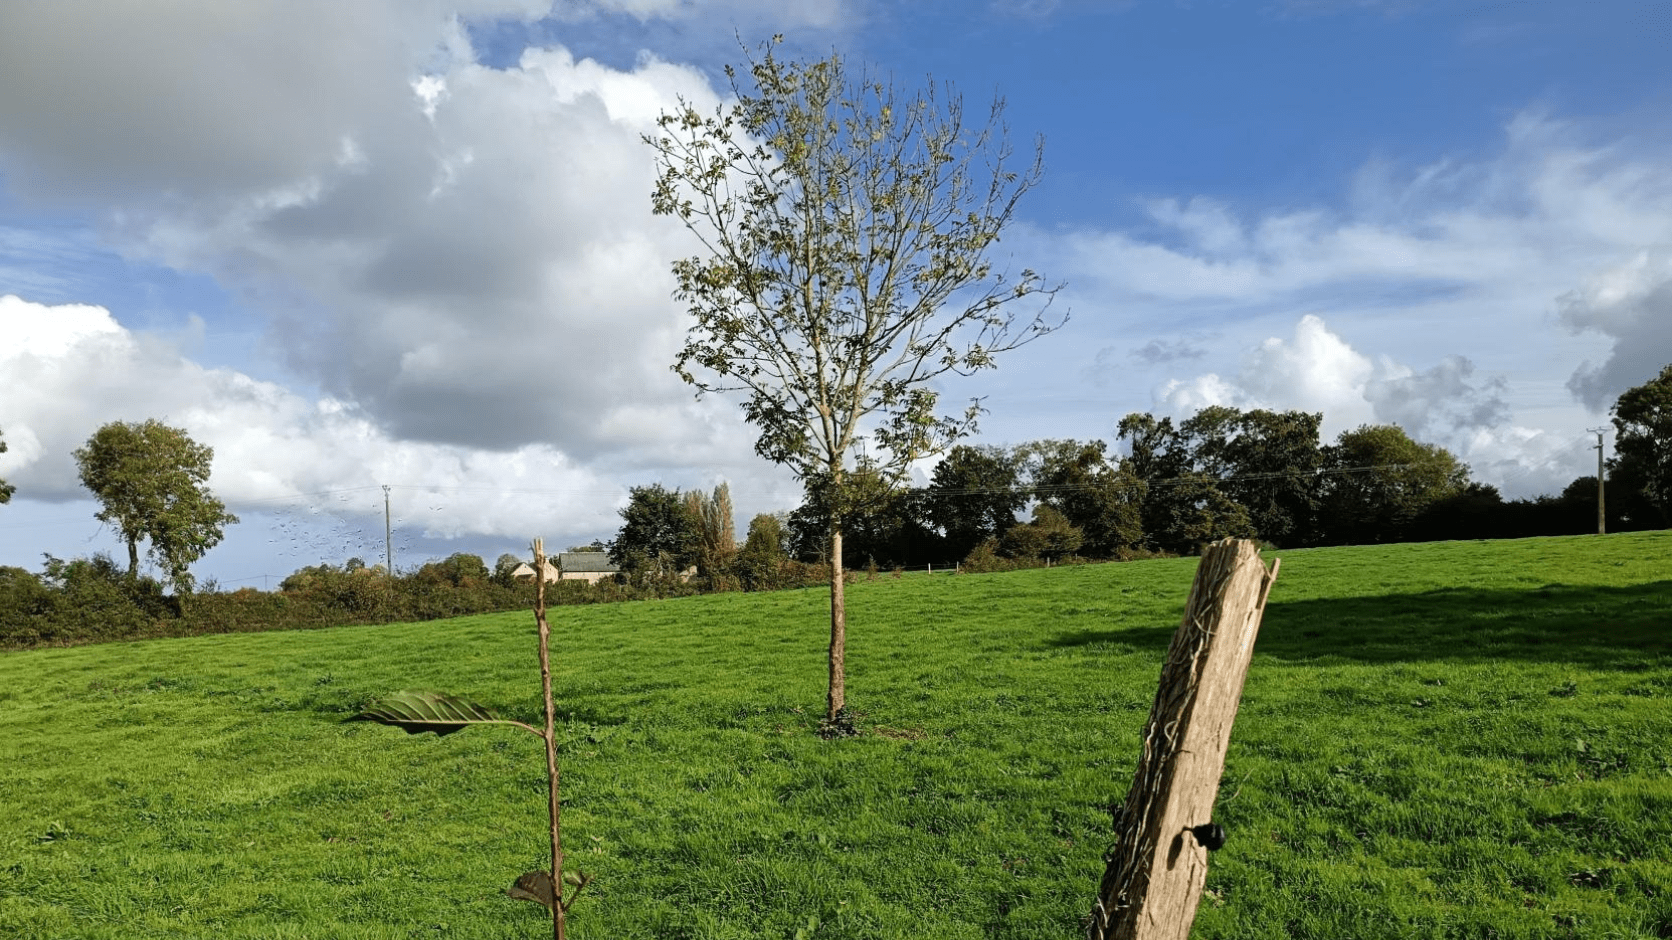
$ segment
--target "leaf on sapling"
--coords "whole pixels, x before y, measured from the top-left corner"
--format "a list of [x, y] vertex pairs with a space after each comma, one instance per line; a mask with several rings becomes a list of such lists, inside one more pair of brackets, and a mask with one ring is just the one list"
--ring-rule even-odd
[[533, 901], [551, 909], [555, 903], [552, 880], [550, 874], [542, 869], [528, 872], [519, 877], [513, 885], [505, 891], [508, 896], [515, 899]]
[[472, 724], [505, 723], [499, 716], [483, 705], [464, 697], [432, 692], [405, 691], [396, 693], [374, 703], [347, 721], [370, 721], [399, 728], [410, 734], [432, 732], [442, 736], [458, 731]]

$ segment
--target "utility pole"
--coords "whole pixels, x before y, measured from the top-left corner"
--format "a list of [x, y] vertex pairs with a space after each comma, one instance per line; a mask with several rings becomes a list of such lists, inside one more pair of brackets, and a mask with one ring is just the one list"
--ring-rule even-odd
[[1604, 426], [1587, 429], [1598, 436], [1595, 448], [1598, 454], [1597, 473], [1598, 500], [1597, 517], [1597, 531], [1599, 535], [1606, 534], [1606, 525], [1604, 477], [1604, 435], [1608, 428]]
[[389, 495], [390, 485], [382, 485], [385, 501], [386, 543], [386, 569], [388, 577], [392, 579], [394, 575], [392, 557], [392, 532]]

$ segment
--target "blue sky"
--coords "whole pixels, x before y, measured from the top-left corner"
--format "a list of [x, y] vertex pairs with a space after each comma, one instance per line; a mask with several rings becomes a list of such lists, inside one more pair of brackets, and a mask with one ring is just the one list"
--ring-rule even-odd
[[11, 446], [0, 467], [19, 495], [0, 511], [0, 565], [118, 548], [76, 483], [69, 453], [105, 421], [161, 417], [217, 448], [214, 487], [244, 519], [200, 569], [228, 583], [268, 583], [304, 564], [382, 554], [382, 485], [390, 484], [402, 564], [463, 549], [493, 557], [539, 535], [558, 545], [610, 536], [628, 485], [733, 486], [741, 516], [795, 506], [795, 482], [758, 458], [730, 400], [695, 401], [666, 369], [683, 327], [667, 265], [694, 248], [685, 233], [649, 213], [650, 152], [637, 139], [680, 95], [712, 107], [727, 93], [721, 69], [749, 43], [783, 32], [792, 55], [842, 54], [908, 85], [950, 80], [977, 111], [999, 93], [1016, 143], [1045, 136], [1047, 173], [1000, 246], [1001, 259], [1061, 279], [1071, 324], [971, 381], [945, 384], [947, 399], [986, 395], [985, 442], [1104, 437], [1131, 410], [1183, 415], [1207, 403], [1322, 410], [1328, 435], [1365, 422], [1391, 422], [1452, 449], [1513, 497], [1554, 491], [1595, 464], [1586, 427], [1602, 424], [1613, 397], [1672, 361], [1672, 10], [1664, 3], [1251, 0], [1244, 2], [604, 0], [308, 0], [148, 5], [75, 0], [0, 6], [0, 298], [0, 429]]

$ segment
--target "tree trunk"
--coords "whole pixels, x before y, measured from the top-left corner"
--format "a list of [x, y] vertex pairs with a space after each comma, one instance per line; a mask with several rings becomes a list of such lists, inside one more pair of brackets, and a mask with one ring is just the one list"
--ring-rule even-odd
[[127, 544], [129, 562], [129, 566], [127, 575], [129, 579], [133, 579], [137, 577], [138, 554], [137, 549], [137, 539], [129, 538]]
[[829, 666], [828, 719], [834, 721], [845, 704], [845, 622], [844, 573], [842, 561], [843, 547], [843, 535], [840, 522], [833, 519], [831, 525], [830, 544], [831, 600], [831, 633], [829, 655]]

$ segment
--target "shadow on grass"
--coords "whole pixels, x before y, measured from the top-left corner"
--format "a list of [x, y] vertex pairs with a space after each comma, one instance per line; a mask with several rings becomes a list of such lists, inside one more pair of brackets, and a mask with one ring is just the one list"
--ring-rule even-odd
[[[1257, 643], [1257, 654], [1295, 661], [1334, 658], [1371, 662], [1516, 660], [1571, 663], [1600, 668], [1639, 669], [1654, 665], [1657, 658], [1672, 657], [1672, 580], [1622, 587], [1550, 585], [1528, 590], [1440, 589], [1422, 593], [1321, 599], [1269, 603]], [[1164, 651], [1177, 626], [1173, 625], [1062, 633], [1045, 641], [1050, 648], [1099, 646]]]

